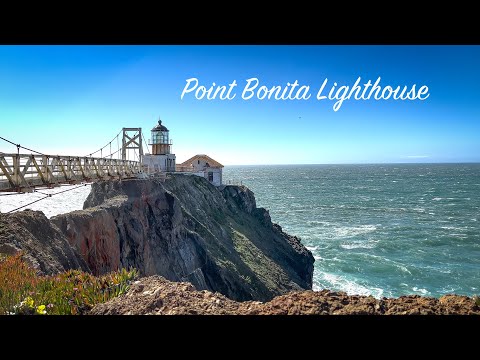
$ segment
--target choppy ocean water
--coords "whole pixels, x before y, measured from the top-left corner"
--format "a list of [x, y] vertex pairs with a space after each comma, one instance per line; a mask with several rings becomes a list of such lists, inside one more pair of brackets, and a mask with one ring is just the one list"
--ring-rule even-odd
[[299, 165], [281, 166], [229, 166], [224, 169], [224, 180], [241, 181], [256, 193], [257, 205], [269, 209], [273, 221], [279, 223], [286, 232], [299, 236], [315, 257], [314, 290], [325, 288], [345, 291], [351, 294], [363, 294], [377, 297], [416, 294], [437, 297], [447, 293], [471, 295], [480, 293], [480, 164], [392, 164], [388, 165]]
[[[415, 294], [437, 297], [447, 293], [471, 295], [480, 293], [480, 164], [393, 164], [389, 165], [319, 165], [229, 166], [224, 168], [224, 182], [231, 180], [245, 184], [255, 193], [257, 205], [268, 209], [273, 221], [281, 225], [286, 232], [299, 236], [315, 257], [314, 290], [325, 288], [344, 291], [350, 294], [372, 295], [376, 297]], [[27, 208], [43, 211], [48, 217], [82, 208], [91, 186], [84, 186], [31, 204]], [[0, 197], [0, 212], [6, 212], [45, 196], [39, 193]], [[69, 187], [41, 191], [54, 194]]]

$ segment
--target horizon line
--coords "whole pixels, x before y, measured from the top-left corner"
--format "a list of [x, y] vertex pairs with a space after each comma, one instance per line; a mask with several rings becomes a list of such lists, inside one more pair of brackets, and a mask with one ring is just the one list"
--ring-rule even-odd
[[361, 163], [291, 163], [289, 164], [285, 163], [279, 164], [232, 164], [224, 165], [224, 167], [231, 166], [295, 166], [318, 165], [436, 165], [467, 164], [480, 164], [480, 161], [462, 161], [460, 162], [383, 162]]

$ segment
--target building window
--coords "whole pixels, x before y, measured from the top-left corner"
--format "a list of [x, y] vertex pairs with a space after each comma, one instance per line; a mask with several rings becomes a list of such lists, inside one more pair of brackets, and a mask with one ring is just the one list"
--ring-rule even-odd
[[213, 182], [213, 172], [208, 172], [208, 180], [209, 182]]

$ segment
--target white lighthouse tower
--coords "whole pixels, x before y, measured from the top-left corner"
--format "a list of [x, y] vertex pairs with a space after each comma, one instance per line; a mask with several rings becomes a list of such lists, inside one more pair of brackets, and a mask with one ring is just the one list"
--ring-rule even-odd
[[149, 143], [152, 147], [151, 154], [144, 155], [143, 160], [143, 165], [148, 168], [148, 172], [171, 172], [175, 171], [175, 167], [176, 155], [171, 153], [172, 142], [169, 137], [169, 130], [162, 124], [162, 120], [158, 119], [158, 124], [151, 131], [151, 138]]

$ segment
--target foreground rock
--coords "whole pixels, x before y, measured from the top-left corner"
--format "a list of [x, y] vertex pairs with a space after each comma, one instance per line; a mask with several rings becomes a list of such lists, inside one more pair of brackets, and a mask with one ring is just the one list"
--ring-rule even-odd
[[180, 283], [171, 282], [159, 276], [152, 276], [141, 279], [133, 284], [126, 294], [94, 307], [90, 314], [99, 315], [235, 315], [408, 315], [468, 315], [475, 314], [480, 315], [480, 309], [473, 299], [465, 296], [449, 295], [444, 296], [439, 299], [423, 297], [416, 295], [381, 300], [365, 296], [349, 296], [342, 292], [334, 292], [326, 290], [317, 292], [311, 291], [299, 291], [276, 297], [269, 302], [264, 303], [255, 301], [238, 302], [231, 300], [220, 294], [207, 291], [196, 291], [193, 285], [184, 282]]

